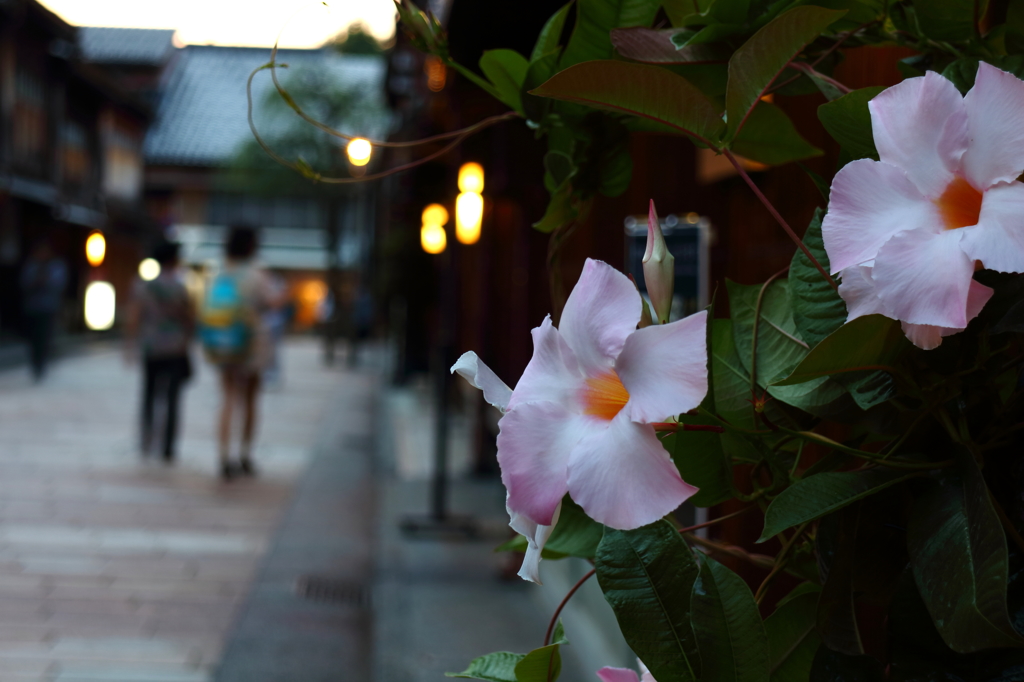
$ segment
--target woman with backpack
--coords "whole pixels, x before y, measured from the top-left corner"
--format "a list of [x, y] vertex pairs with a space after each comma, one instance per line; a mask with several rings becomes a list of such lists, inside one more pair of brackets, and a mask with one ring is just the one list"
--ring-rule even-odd
[[[222, 399], [219, 427], [219, 450], [221, 477], [227, 481], [238, 475], [256, 475], [252, 459], [252, 445], [256, 429], [257, 401], [262, 375], [272, 360], [272, 343], [269, 330], [263, 322], [266, 313], [281, 306], [286, 296], [275, 288], [268, 274], [254, 259], [258, 246], [256, 229], [245, 226], [234, 226], [230, 230], [225, 246], [225, 264], [208, 285], [201, 314], [201, 337], [207, 357], [220, 371]], [[242, 416], [242, 432], [237, 466], [230, 459], [232, 422], [235, 414], [240, 411]]]

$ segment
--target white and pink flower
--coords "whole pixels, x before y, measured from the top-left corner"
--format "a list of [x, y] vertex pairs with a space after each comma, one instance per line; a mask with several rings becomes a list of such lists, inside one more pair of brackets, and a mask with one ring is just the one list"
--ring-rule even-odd
[[1024, 272], [1024, 184], [1016, 180], [1024, 169], [1024, 128], [1018, 120], [1024, 108], [1024, 81], [982, 62], [973, 88], [963, 98], [950, 81], [933, 72], [905, 81], [882, 92], [869, 102], [874, 141], [881, 160], [860, 159], [847, 164], [833, 180], [830, 207], [821, 227], [832, 270], [844, 277], [840, 292], [848, 305], [850, 318], [877, 312], [902, 322], [909, 338], [920, 347], [933, 348], [941, 342], [941, 337], [964, 329], [992, 295], [992, 290], [972, 280], [977, 266], [1004, 272]]
[[507, 507], [515, 529], [526, 536], [530, 544], [520, 575], [537, 583], [540, 552], [556, 520], [565, 492], [592, 518], [615, 529], [632, 529], [651, 523], [675, 509], [698, 489], [684, 482], [651, 425], [697, 407], [707, 391], [706, 311], [673, 323], [637, 329], [642, 307], [640, 295], [628, 278], [601, 261], [589, 260], [563, 311], [560, 326], [556, 329], [548, 316], [533, 332], [534, 355], [512, 392], [472, 352], [464, 354], [452, 368], [484, 392], [484, 398], [505, 412], [499, 423], [498, 459], [507, 493]]

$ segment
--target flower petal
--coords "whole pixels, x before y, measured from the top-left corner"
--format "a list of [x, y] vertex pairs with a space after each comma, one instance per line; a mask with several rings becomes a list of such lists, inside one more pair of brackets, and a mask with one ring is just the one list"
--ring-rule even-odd
[[523, 562], [518, 575], [522, 578], [540, 585], [539, 564], [542, 557], [542, 551], [556, 524], [561, 510], [561, 504], [556, 508], [550, 525], [539, 525], [523, 515], [516, 512], [509, 508], [507, 496], [506, 503], [506, 509], [510, 517], [509, 525], [518, 533], [526, 538], [528, 543]]
[[940, 196], [949, 183], [968, 144], [967, 131], [967, 114], [961, 94], [951, 82], [932, 70], [922, 77], [908, 79], [882, 92], [868, 103], [871, 116], [873, 136], [880, 160], [901, 168], [924, 196], [934, 199]]
[[571, 413], [564, 407], [555, 403], [542, 402], [519, 404], [500, 419], [497, 447], [502, 480], [508, 492], [507, 508], [517, 513], [524, 515], [537, 524], [552, 525], [555, 513], [567, 489], [567, 471], [571, 451], [593, 427], [592, 421]]
[[507, 409], [513, 392], [490, 368], [481, 361], [474, 351], [470, 351], [463, 354], [450, 369], [452, 373], [457, 373], [464, 378], [473, 386], [481, 390], [486, 401], [503, 412]]
[[973, 263], [960, 248], [961, 230], [911, 230], [896, 235], [881, 248], [875, 261], [872, 276], [879, 297], [892, 317], [905, 322], [963, 329], [967, 324], [967, 305], [968, 293], [974, 270]]
[[[918, 325], [904, 322], [901, 326], [908, 339], [917, 346], [925, 350], [930, 350], [939, 346], [943, 338], [963, 331], [963, 328], [952, 328], [929, 325]], [[975, 318], [994, 293], [994, 290], [972, 279], [969, 290], [967, 304], [967, 318], [969, 322]]]
[[961, 247], [972, 260], [981, 260], [985, 268], [1003, 272], [1024, 272], [1024, 184], [1016, 182], [994, 186], [985, 192], [978, 225], [963, 229]]
[[838, 172], [833, 180], [829, 208], [822, 225], [823, 238], [833, 274], [852, 266], [861, 264], [874, 258], [880, 248], [888, 239], [902, 231], [942, 225], [942, 219], [936, 206], [925, 198], [901, 169], [887, 163], [864, 159], [850, 162]]
[[534, 353], [524, 372], [516, 386], [509, 404], [509, 409], [513, 409], [520, 404], [530, 402], [554, 402], [572, 410], [583, 378], [580, 372], [575, 355], [547, 316], [540, 326], [532, 330]]
[[962, 160], [963, 171], [969, 181], [979, 190], [984, 190], [999, 182], [1009, 182], [1015, 180], [1024, 170], [1024, 128], [1020, 124], [1020, 115], [1024, 107], [1024, 82], [1013, 75], [983, 62], [979, 66], [974, 86], [967, 94], [964, 100], [970, 137], [970, 142]]
[[596, 676], [603, 682], [641, 682], [636, 672], [630, 669], [622, 668], [605, 667], [597, 671]]
[[562, 314], [559, 330], [577, 358], [584, 372], [590, 377], [602, 374], [612, 367], [627, 337], [635, 330], [641, 314], [641, 299], [634, 284], [624, 275], [602, 261], [587, 259], [581, 277], [568, 298]]
[[633, 422], [657, 422], [697, 407], [708, 391], [706, 333], [707, 311], [701, 311], [684, 319], [669, 324], [647, 327], [636, 331], [627, 338], [621, 353], [616, 361], [616, 372], [631, 397], [623, 409]]
[[844, 269], [841, 274], [842, 278], [839, 288], [839, 293], [847, 305], [848, 311], [847, 322], [866, 315], [875, 314], [886, 315], [884, 304], [878, 296], [872, 276], [872, 266], [858, 265]]
[[592, 519], [614, 528], [628, 530], [654, 522], [675, 509], [698, 489], [684, 482], [651, 426], [631, 422], [623, 410], [610, 422], [604, 431], [589, 435], [576, 446], [570, 457], [568, 484], [570, 495]]

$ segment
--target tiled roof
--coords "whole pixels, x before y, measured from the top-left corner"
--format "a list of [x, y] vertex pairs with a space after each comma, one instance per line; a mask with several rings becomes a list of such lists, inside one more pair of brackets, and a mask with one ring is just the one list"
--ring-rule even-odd
[[153, 29], [90, 27], [79, 27], [78, 32], [78, 39], [80, 50], [85, 61], [101, 64], [119, 64], [149, 66], [161, 66], [167, 61], [173, 50], [174, 29]]
[[[161, 165], [216, 166], [228, 161], [243, 143], [253, 138], [247, 120], [246, 82], [252, 70], [269, 61], [270, 49], [208, 46], [187, 46], [181, 50], [166, 74], [156, 118], [147, 134], [144, 151], [147, 163]], [[382, 93], [385, 65], [383, 58], [375, 56], [343, 55], [331, 50], [278, 50], [278, 62], [291, 66], [284, 74], [301, 69], [314, 70], [338, 88], [365, 87], [372, 93]], [[253, 100], [256, 105], [256, 123], [260, 124], [259, 103], [265, 101], [273, 85], [269, 74], [261, 73], [253, 80]], [[363, 133], [378, 135], [385, 133], [383, 126], [380, 130]]]

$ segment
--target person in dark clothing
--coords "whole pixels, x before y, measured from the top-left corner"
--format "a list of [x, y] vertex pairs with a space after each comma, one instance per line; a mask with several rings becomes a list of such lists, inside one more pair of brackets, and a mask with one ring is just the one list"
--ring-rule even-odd
[[184, 285], [177, 277], [179, 245], [174, 243], [163, 243], [155, 250], [154, 258], [160, 265], [160, 274], [150, 281], [136, 280], [128, 312], [126, 335], [130, 350], [136, 347], [141, 354], [144, 371], [142, 406], [142, 452], [147, 455], [153, 446], [154, 418], [158, 401], [164, 405], [164, 428], [161, 446], [164, 459], [171, 462], [174, 457], [181, 387], [192, 373], [189, 346], [195, 327], [195, 316], [191, 300]]
[[38, 382], [43, 378], [49, 359], [56, 317], [59, 311], [68, 279], [67, 268], [63, 261], [56, 257], [46, 241], [40, 241], [35, 246], [20, 275], [20, 284], [22, 295], [22, 305], [30, 351], [31, 367], [34, 379]]

